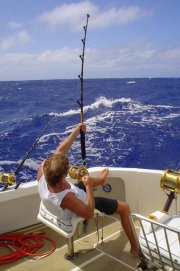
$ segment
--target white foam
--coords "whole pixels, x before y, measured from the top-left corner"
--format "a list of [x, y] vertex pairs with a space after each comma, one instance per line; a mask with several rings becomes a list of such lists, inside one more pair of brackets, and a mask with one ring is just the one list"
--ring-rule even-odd
[[15, 161], [3, 160], [4, 161], [0, 161], [0, 165], [4, 165], [4, 164], [8, 165], [12, 165], [17, 163], [17, 161]]
[[47, 142], [48, 139], [52, 136], [59, 136], [59, 133], [48, 133], [50, 134], [46, 134], [40, 137], [42, 138], [39, 139], [39, 143], [43, 143]]
[[24, 165], [29, 167], [29, 168], [37, 170], [39, 166], [39, 162], [37, 160], [31, 159], [26, 159], [24, 163]]
[[[114, 99], [107, 99], [107, 98], [103, 96], [99, 96], [101, 97], [97, 98], [95, 102], [89, 105], [84, 106], [83, 109], [84, 113], [88, 111], [89, 110], [95, 110], [99, 108], [101, 106], [108, 107], [106, 108], [111, 108], [114, 104], [119, 103], [132, 103], [132, 99], [128, 98], [124, 98]], [[80, 111], [79, 109], [77, 110], [70, 110], [66, 112], [58, 113], [51, 112], [49, 115], [52, 116], [60, 117], [76, 115], [77, 113], [78, 115]]]
[[137, 82], [135, 81], [129, 81], [125, 83], [129, 84], [135, 84]]
[[48, 115], [58, 117], [70, 116], [74, 115], [79, 114], [79, 110], [68, 110], [70, 111], [59, 113], [54, 113], [52, 112]]
[[[147, 112], [150, 114], [149, 118], [150, 122], [153, 121], [158, 120], [158, 117], [156, 117], [157, 111], [156, 113], [156, 109], [162, 108], [167, 110], [170, 109], [177, 108], [177, 107], [165, 105], [158, 105], [146, 104], [146, 105], [131, 99], [132, 98], [122, 98], [124, 97], [117, 99], [108, 99], [103, 96], [101, 96], [97, 98], [95, 102], [94, 102], [89, 105], [84, 106], [83, 110], [85, 114], [88, 110], [93, 110], [91, 111], [98, 110], [102, 105], [106, 108], [112, 108], [115, 104], [119, 103], [123, 104], [124, 108], [122, 111], [117, 111], [112, 113], [115, 114], [118, 112], [118, 114], [124, 115], [131, 114], [129, 115], [134, 115], [138, 113], [142, 113]], [[78, 110], [70, 110], [66, 112], [59, 113], [55, 113], [51, 112], [50, 114], [51, 116], [60, 117], [76, 115], [80, 113], [80, 112], [79, 108]], [[101, 115], [93, 117], [88, 121], [89, 123], [95, 120], [99, 120], [99, 117], [102, 121], [105, 118], [111, 117], [111, 112], [110, 115]], [[167, 115], [162, 118], [164, 118], [168, 119], [179, 117], [179, 114], [168, 113]], [[147, 122], [146, 116], [142, 116], [142, 122]], [[68, 133], [67, 129], [65, 133]]]

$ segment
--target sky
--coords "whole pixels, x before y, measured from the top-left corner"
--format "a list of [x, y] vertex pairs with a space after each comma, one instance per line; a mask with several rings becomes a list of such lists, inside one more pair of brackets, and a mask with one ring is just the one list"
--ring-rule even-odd
[[84, 31], [83, 27], [86, 23], [86, 15], [90, 14], [87, 32], [84, 65], [84, 78], [126, 78], [149, 77], [180, 77], [180, 0], [91, 0], [87, 1], [63, 0], [0, 0], [0, 81], [21, 80], [62, 79], [76, 79], [81, 71], [81, 60], [79, 56], [82, 52], [82, 38], [84, 38]]

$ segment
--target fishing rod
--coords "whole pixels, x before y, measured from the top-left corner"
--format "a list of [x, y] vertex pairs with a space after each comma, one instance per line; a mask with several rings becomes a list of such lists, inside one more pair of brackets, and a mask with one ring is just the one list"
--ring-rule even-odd
[[[79, 56], [81, 60], [81, 72], [78, 76], [80, 80], [80, 98], [77, 102], [80, 107], [80, 122], [83, 123], [84, 121], [84, 111], [83, 113], [84, 99], [83, 95], [84, 93], [84, 59], [85, 55], [86, 37], [87, 33], [88, 21], [90, 16], [91, 15], [87, 14], [86, 24], [87, 25], [83, 26], [84, 32], [84, 38], [81, 40], [83, 45], [82, 54], [80, 55]], [[82, 129], [80, 132], [81, 144], [81, 149], [82, 165], [81, 167], [75, 166], [71, 166], [71, 168], [69, 170], [69, 174], [71, 178], [81, 181], [83, 176], [88, 175], [88, 172], [86, 168], [87, 164], [86, 163], [86, 150], [85, 137], [85, 133]]]
[[[84, 37], [82, 40], [83, 47], [83, 51], [81, 55], [79, 56], [81, 60], [81, 74], [79, 75], [78, 76], [80, 80], [80, 100], [77, 101], [80, 107], [80, 122], [83, 123], [84, 121], [83, 103], [84, 102], [83, 98], [84, 88], [84, 58], [85, 54], [86, 36], [87, 32], [88, 22], [90, 16], [88, 13], [87, 16], [86, 25], [83, 27], [84, 31]], [[83, 166], [86, 167], [86, 155], [85, 138], [85, 132], [81, 130], [81, 134], [80, 132], [81, 138], [81, 153]]]
[[17, 189], [21, 183], [19, 180], [17, 183], [16, 178], [16, 176], [19, 172], [21, 168], [25, 162], [26, 160], [34, 149], [37, 144], [39, 141], [41, 137], [44, 133], [45, 131], [51, 123], [52, 121], [52, 119], [49, 120], [49, 121], [42, 130], [41, 132], [33, 144], [30, 148], [26, 153], [19, 164], [16, 170], [12, 173], [1, 173], [0, 178], [0, 183], [2, 183], [4, 184], [4, 188], [0, 191], [4, 191], [9, 187], [7, 186], [15, 185], [15, 189]]
[[[84, 38], [82, 39], [83, 49], [82, 54], [79, 56], [81, 60], [81, 74], [79, 75], [78, 76], [80, 80], [80, 100], [77, 101], [80, 107], [80, 122], [83, 123], [84, 121], [83, 102], [84, 102], [83, 98], [84, 90], [84, 58], [85, 54], [86, 38], [87, 33], [88, 21], [90, 16], [91, 15], [87, 14], [86, 24], [87, 25], [83, 26], [84, 32]], [[86, 168], [87, 164], [86, 163], [86, 151], [85, 136], [85, 132], [81, 130], [81, 134], [80, 132], [81, 138], [81, 152], [83, 167], [73, 166], [69, 169], [69, 174], [71, 178], [76, 179], [81, 181], [83, 176], [87, 175], [89, 174]], [[110, 192], [112, 188], [110, 184], [106, 183], [103, 187], [103, 190], [106, 192]]]

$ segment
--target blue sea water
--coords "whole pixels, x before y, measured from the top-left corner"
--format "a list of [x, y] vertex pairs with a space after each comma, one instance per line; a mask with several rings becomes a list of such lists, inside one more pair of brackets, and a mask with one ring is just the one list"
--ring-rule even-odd
[[[151, 78], [129, 79], [84, 79], [84, 118], [87, 125], [86, 142], [87, 167], [102, 166], [126, 167], [154, 169], [164, 169], [169, 168], [178, 170], [180, 166], [179, 162], [180, 144], [180, 78]], [[17, 179], [26, 182], [36, 179], [38, 164], [49, 155], [70, 132], [80, 120], [80, 109], [77, 101], [80, 97], [80, 81], [76, 80], [58, 80], [18, 81], [0, 82], [0, 172], [11, 172], [16, 170], [19, 164], [39, 137], [37, 143], [25, 161], [17, 175]], [[76, 140], [69, 155], [72, 164], [81, 165], [81, 155], [80, 140]], [[46, 131], [41, 135], [44, 128], [49, 123]]]

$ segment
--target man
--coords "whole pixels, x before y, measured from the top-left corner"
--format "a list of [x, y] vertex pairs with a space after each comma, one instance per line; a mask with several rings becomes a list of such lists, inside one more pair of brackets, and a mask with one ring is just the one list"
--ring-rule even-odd
[[104, 213], [110, 215], [117, 212], [120, 215], [122, 227], [123, 227], [130, 242], [131, 246], [130, 252], [132, 256], [138, 256], [138, 248], [129, 219], [130, 211], [129, 207], [127, 203], [118, 201], [113, 199], [108, 199], [100, 197], [93, 197], [93, 187], [105, 184], [108, 173], [108, 169], [102, 170], [100, 178], [93, 178], [90, 176], [84, 176], [78, 186], [66, 181], [66, 177], [70, 166], [67, 154], [71, 147], [74, 141], [78, 136], [82, 129], [85, 133], [86, 129], [85, 124], [81, 123], [76, 126], [76, 127], [66, 139], [61, 143], [59, 145], [53, 154], [48, 157], [39, 167], [37, 179], [38, 179], [38, 188], [41, 200], [46, 208], [49, 212], [57, 215], [64, 221], [70, 220], [74, 214], [85, 219], [92, 219], [94, 215], [94, 208], [95, 208]]

